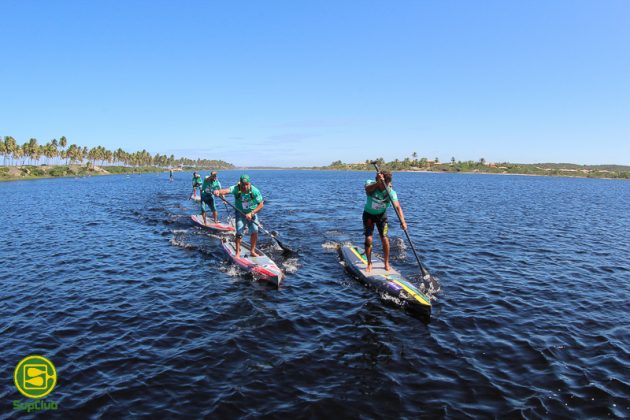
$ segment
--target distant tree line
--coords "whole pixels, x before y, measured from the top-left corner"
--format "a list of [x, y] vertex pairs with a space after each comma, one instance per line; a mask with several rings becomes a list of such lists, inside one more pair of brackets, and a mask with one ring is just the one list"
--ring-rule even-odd
[[176, 158], [172, 153], [170, 156], [158, 154], [152, 155], [145, 150], [130, 153], [120, 148], [114, 151], [109, 150], [102, 146], [97, 146], [90, 148], [73, 144], [68, 145], [67, 137], [63, 136], [58, 140], [54, 139], [44, 144], [39, 144], [38, 140], [33, 138], [21, 145], [11, 136], [5, 136], [4, 141], [0, 140], [0, 155], [3, 159], [3, 166], [12, 165], [23, 165], [28, 164], [33, 165], [48, 164], [73, 164], [86, 162], [95, 165], [120, 165], [136, 167], [143, 166], [172, 167], [176, 166], [185, 167], [209, 167], [225, 169], [232, 168], [232, 164], [219, 160]]
[[613, 178], [630, 179], [630, 167], [621, 165], [583, 165], [556, 163], [523, 164], [504, 162], [498, 163], [488, 162], [483, 157], [476, 161], [471, 160], [465, 161], [456, 160], [455, 157], [451, 157], [450, 162], [441, 163], [438, 158], [431, 160], [425, 157], [419, 158], [415, 151], [411, 156], [403, 159], [397, 159], [387, 162], [381, 157], [360, 163], [344, 163], [340, 160], [335, 161], [322, 169], [347, 170], [357, 170], [372, 171], [374, 167], [371, 162], [376, 161], [381, 168], [396, 171], [421, 171], [444, 172], [468, 172], [514, 174], [548, 175], [557, 176], [572, 176], [598, 178]]

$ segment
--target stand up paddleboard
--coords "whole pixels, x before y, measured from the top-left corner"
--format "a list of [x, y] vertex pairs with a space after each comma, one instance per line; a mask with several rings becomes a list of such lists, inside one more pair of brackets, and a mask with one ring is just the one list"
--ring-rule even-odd
[[346, 264], [347, 269], [364, 284], [375, 289], [381, 293], [397, 299], [406, 310], [424, 316], [430, 316], [431, 310], [431, 306], [430, 299], [416, 288], [413, 284], [403, 278], [401, 274], [391, 267], [389, 271], [385, 270], [383, 260], [372, 254], [372, 270], [367, 273], [367, 258], [364, 253], [364, 249], [351, 245], [344, 245], [341, 249], [341, 255]]
[[201, 200], [201, 199], [200, 195], [192, 195], [191, 194], [190, 199], [196, 202], [200, 202]]
[[224, 232], [234, 232], [235, 228], [231, 225], [219, 222], [220, 223], [214, 223], [213, 219], [211, 215], [207, 215], [206, 218], [207, 223], [205, 225], [203, 222], [203, 217], [200, 215], [192, 215], [191, 217], [193, 221], [197, 224], [201, 226], [215, 231]]
[[257, 279], [268, 282], [278, 287], [284, 278], [284, 274], [276, 264], [267, 256], [259, 250], [256, 251], [260, 255], [256, 257], [251, 256], [250, 250], [251, 248], [249, 244], [242, 241], [240, 248], [240, 256], [236, 258], [234, 239], [222, 238], [222, 246], [224, 250], [231, 262], [248, 271]]

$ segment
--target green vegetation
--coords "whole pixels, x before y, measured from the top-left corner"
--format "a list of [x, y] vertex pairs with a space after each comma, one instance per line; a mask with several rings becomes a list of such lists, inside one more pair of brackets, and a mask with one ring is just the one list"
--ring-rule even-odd
[[20, 146], [12, 136], [5, 136], [4, 141], [0, 141], [0, 155], [3, 159], [3, 165], [22, 166], [26, 164], [34, 165], [49, 165], [54, 163], [75, 164], [86, 162], [94, 166], [98, 163], [101, 166], [114, 164], [137, 167], [144, 166], [154, 166], [163, 168], [174, 167], [183, 167], [229, 169], [233, 168], [232, 164], [219, 160], [177, 158], [173, 155], [168, 156], [158, 154], [152, 155], [145, 150], [130, 153], [119, 148], [113, 152], [101, 146], [90, 148], [72, 144], [68, 146], [66, 137], [62, 136], [59, 141], [53, 139], [42, 146], [34, 137]]
[[168, 156], [158, 154], [152, 155], [145, 150], [129, 153], [120, 148], [114, 151], [98, 146], [90, 148], [73, 144], [68, 145], [67, 137], [63, 136], [58, 140], [53, 139], [42, 146], [34, 137], [21, 145], [11, 136], [5, 136], [4, 140], [0, 139], [0, 154], [3, 166], [0, 166], [0, 180], [27, 179], [46, 177], [81, 176], [112, 174], [158, 172], [175, 167], [182, 170], [187, 169], [232, 169], [233, 165], [224, 161], [203, 159], [177, 158], [173, 155]]
[[25, 180], [30, 179], [46, 178], [65, 177], [77, 177], [116, 174], [134, 174], [156, 172], [164, 172], [163, 168], [153, 166], [141, 167], [112, 166], [104, 167], [95, 167], [89, 164], [77, 165], [34, 166], [30, 165], [24, 166], [0, 167], [0, 181], [16, 180], [21, 179]]
[[[383, 158], [375, 159], [382, 168], [394, 171], [458, 172], [506, 174], [513, 174], [599, 178], [630, 179], [630, 167], [619, 165], [582, 165], [558, 163], [522, 164], [505, 162], [501, 163], [487, 162], [483, 157], [477, 161], [457, 161], [453, 156], [449, 163], [440, 163], [437, 158], [431, 161], [426, 158], [417, 159], [417, 153], [413, 152], [412, 158], [398, 159], [387, 163]], [[317, 169], [344, 170], [359, 170], [370, 171], [374, 169], [370, 160], [360, 163], [344, 163], [338, 160], [325, 167]]]

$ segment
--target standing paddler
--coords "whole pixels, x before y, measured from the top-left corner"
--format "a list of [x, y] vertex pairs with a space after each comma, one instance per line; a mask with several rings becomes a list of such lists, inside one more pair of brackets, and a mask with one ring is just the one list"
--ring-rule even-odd
[[197, 191], [199, 190], [203, 183], [202, 177], [196, 172], [194, 172], [192, 179], [192, 193], [193, 197], [197, 197]]
[[367, 258], [367, 266], [366, 271], [370, 272], [372, 268], [372, 263], [371, 259], [374, 227], [376, 225], [382, 242], [384, 258], [384, 269], [390, 271], [389, 259], [390, 247], [389, 240], [387, 236], [388, 231], [387, 216], [386, 210], [391, 205], [395, 206], [398, 211], [400, 216], [401, 227], [404, 231], [408, 228], [396, 194], [391, 185], [392, 175], [390, 171], [382, 171], [376, 174], [375, 181], [371, 180], [366, 180], [365, 189], [367, 200], [363, 214], [363, 221], [365, 240], [365, 254]]
[[213, 193], [217, 196], [222, 196], [226, 194], [233, 194], [235, 198], [236, 216], [236, 236], [235, 243], [236, 247], [235, 251], [237, 257], [240, 255], [240, 246], [245, 226], [246, 224], [250, 233], [251, 250], [250, 252], [253, 257], [259, 256], [255, 251], [258, 233], [258, 222], [257, 213], [261, 211], [264, 205], [262, 196], [259, 190], [251, 184], [249, 175], [241, 175], [239, 183], [226, 189], [218, 189]]
[[213, 216], [214, 222], [218, 224], [218, 214], [215, 203], [214, 198], [213, 192], [221, 189], [221, 185], [217, 178], [218, 176], [217, 171], [212, 171], [210, 175], [205, 178], [202, 184], [201, 189], [201, 212], [203, 220], [204, 225], [208, 224], [207, 223], [206, 216], [206, 212], [211, 211]]

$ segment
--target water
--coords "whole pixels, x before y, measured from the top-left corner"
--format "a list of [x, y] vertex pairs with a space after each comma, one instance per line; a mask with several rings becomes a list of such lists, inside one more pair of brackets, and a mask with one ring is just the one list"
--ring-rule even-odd
[[[394, 179], [416, 247], [430, 271], [440, 279], [431, 322], [427, 325], [384, 301], [346, 274], [334, 246], [347, 241], [362, 244], [363, 183], [372, 173], [299, 171], [248, 171], [268, 202], [260, 217], [268, 230], [278, 230], [284, 243], [300, 250], [300, 258], [287, 260], [262, 236], [262, 245], [288, 274], [279, 291], [244, 276], [224, 261], [218, 239], [193, 224], [189, 217], [196, 207], [189, 200], [191, 174], [176, 173], [175, 182], [167, 182], [168, 173], [0, 183], [0, 206], [3, 236], [0, 251], [0, 370], [5, 373], [0, 385], [1, 416], [11, 414], [11, 402], [20, 398], [10, 378], [17, 362], [29, 354], [43, 354], [57, 365], [59, 381], [49, 398], [58, 402], [61, 415], [126, 416], [160, 415], [213, 416], [311, 416], [418, 417], [503, 416], [630, 417], [630, 240], [630, 183], [619, 181], [513, 176], [396, 173]], [[393, 265], [416, 282], [420, 280], [414, 259], [390, 210], [390, 234], [393, 239]], [[237, 171], [219, 174], [224, 187], [237, 179]]]

